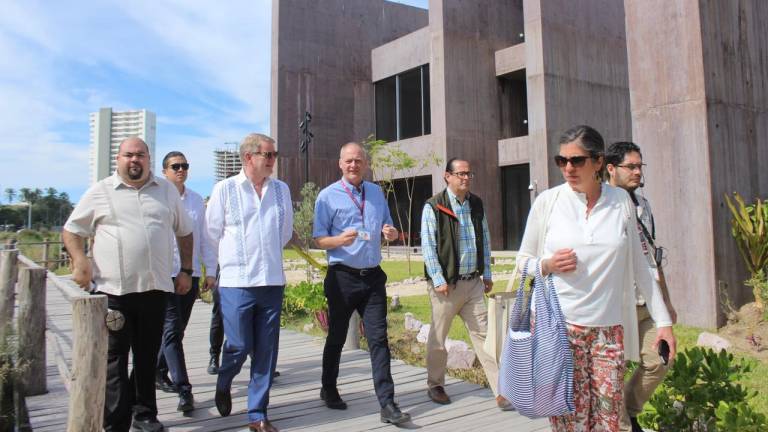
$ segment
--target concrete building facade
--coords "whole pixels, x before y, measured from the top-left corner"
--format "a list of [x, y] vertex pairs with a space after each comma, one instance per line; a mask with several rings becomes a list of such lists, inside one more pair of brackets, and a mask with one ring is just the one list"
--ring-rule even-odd
[[768, 36], [764, 26], [768, 19], [768, 3], [761, 0], [716, 1], [625, 0], [633, 137], [642, 147], [648, 165], [645, 173], [647, 194], [654, 205], [658, 236], [669, 250], [667, 271], [674, 303], [684, 305], [682, 319], [687, 323], [707, 327], [723, 324], [721, 292], [726, 292], [734, 304], [739, 305], [752, 300], [751, 290], [742, 285], [748, 274], [730, 232], [730, 214], [723, 197], [735, 191], [749, 200], [768, 196]]
[[[557, 150], [558, 135], [572, 125], [585, 123], [595, 126], [608, 140], [629, 139], [631, 133], [622, 2], [551, 0], [480, 0], [472, 2], [457, 0], [431, 0], [428, 10], [383, 1], [327, 0], [311, 2], [283, 0], [273, 2], [272, 85], [272, 131], [280, 149], [279, 175], [289, 183], [296, 194], [303, 183], [298, 124], [305, 110], [312, 112], [314, 140], [309, 152], [311, 180], [323, 187], [338, 178], [338, 149], [343, 143], [376, 135], [416, 156], [435, 154], [444, 161], [455, 156], [469, 160], [476, 174], [472, 187], [485, 200], [494, 248], [517, 249], [533, 195], [563, 180], [551, 161]], [[417, 220], [424, 199], [444, 187], [442, 163], [417, 172], [417, 187], [413, 216]]]
[[[485, 200], [494, 248], [517, 249], [531, 201], [540, 192], [563, 181], [559, 169], [552, 163], [561, 133], [573, 125], [588, 124], [600, 131], [607, 142], [633, 140], [642, 147], [647, 164], [645, 193], [654, 205], [659, 243], [667, 248], [667, 273], [673, 298], [682, 322], [711, 328], [722, 323], [720, 292], [724, 290], [737, 306], [752, 299], [742, 282], [747, 276], [730, 233], [729, 216], [723, 195], [736, 190], [746, 197], [768, 196], [768, 83], [768, 33], [759, 29], [768, 19], [768, 2], [757, 0], [714, 1], [654, 0], [605, 1], [601, 0], [430, 0], [428, 11], [380, 0], [273, 1], [272, 90], [272, 130], [282, 154], [279, 172], [297, 195], [303, 179], [297, 126], [305, 110], [312, 112], [315, 138], [310, 154], [310, 179], [322, 187], [338, 178], [337, 153], [340, 144], [374, 134], [417, 156], [433, 153], [442, 158], [459, 157], [469, 159], [477, 175], [472, 188]], [[444, 187], [441, 165], [418, 171], [415, 216], [420, 212], [421, 200]]]
[[91, 149], [90, 164], [90, 178], [92, 184], [112, 174], [116, 168], [116, 163], [115, 159], [121, 142], [127, 137], [139, 137], [147, 143], [152, 161], [156, 161], [155, 156], [156, 128], [156, 118], [154, 113], [145, 109], [120, 112], [114, 111], [110, 108], [101, 108], [98, 112], [90, 113], [90, 145]]
[[242, 166], [239, 153], [239, 143], [235, 142], [226, 142], [223, 147], [214, 150], [214, 176], [216, 182], [223, 180], [234, 174], [236, 174], [241, 170]]

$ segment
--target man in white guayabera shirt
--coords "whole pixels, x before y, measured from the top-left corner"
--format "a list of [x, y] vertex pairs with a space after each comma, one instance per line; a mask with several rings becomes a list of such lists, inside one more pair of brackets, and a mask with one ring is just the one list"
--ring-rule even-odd
[[248, 391], [248, 413], [249, 429], [253, 431], [270, 432], [278, 430], [268, 421], [267, 412], [270, 391], [277, 358], [280, 320], [285, 280], [282, 264], [283, 248], [291, 238], [293, 222], [292, 203], [288, 186], [282, 181], [271, 178], [278, 153], [273, 139], [263, 134], [249, 134], [240, 145], [241, 172], [216, 184], [211, 195], [206, 213], [207, 231], [214, 250], [218, 250], [220, 304], [226, 338], [217, 380], [215, 402], [220, 415], [227, 416], [231, 411], [231, 383], [240, 370], [247, 356], [251, 356], [251, 376]]
[[156, 380], [156, 389], [179, 394], [178, 411], [187, 412], [194, 410], [194, 399], [192, 395], [192, 387], [189, 381], [183, 346], [184, 334], [195, 302], [198, 297], [202, 272], [201, 263], [205, 268], [206, 276], [202, 290], [207, 291], [215, 285], [216, 265], [216, 253], [210, 249], [210, 242], [204, 241], [205, 223], [205, 204], [203, 198], [196, 192], [185, 186], [190, 166], [184, 154], [178, 151], [171, 151], [163, 159], [162, 164], [164, 177], [176, 186], [186, 211], [193, 223], [194, 229], [193, 233], [194, 239], [192, 268], [182, 268], [178, 258], [174, 260], [172, 275], [175, 279], [180, 272], [192, 275], [192, 288], [184, 295], [173, 293], [167, 293], [165, 321], [161, 346], [157, 361]]
[[[657, 335], [657, 330], [648, 310], [645, 299], [639, 293], [636, 307], [640, 348], [640, 362], [629, 381], [625, 384], [624, 395], [625, 410], [622, 414], [620, 428], [621, 432], [639, 432], [643, 431], [636, 418], [656, 388], [664, 379], [673, 360], [671, 358], [666, 365], [653, 345]], [[620, 187], [628, 192], [635, 206], [637, 212], [638, 228], [644, 253], [651, 267], [658, 267], [655, 258], [655, 225], [649, 201], [635, 192], [642, 184], [644, 162], [639, 146], [631, 142], [617, 142], [610, 145], [606, 152], [606, 166], [609, 176], [609, 183], [613, 186]], [[656, 273], [663, 298], [673, 323], [676, 322], [676, 313], [671, 303], [665, 279], [661, 270]]]
[[[64, 226], [62, 238], [73, 260], [73, 280], [87, 291], [93, 283], [98, 293], [107, 295], [109, 308], [122, 312], [126, 321], [120, 330], [109, 329], [104, 431], [163, 431], [163, 425], [158, 422], [154, 380], [157, 357], [161, 341], [165, 311], [166, 293], [175, 292], [183, 295], [191, 289], [191, 275], [181, 272], [173, 283], [171, 277], [175, 235], [183, 268], [191, 268], [192, 262], [193, 228], [176, 188], [169, 181], [152, 175], [150, 155], [146, 143], [138, 138], [128, 138], [121, 143], [116, 157], [117, 169], [115, 173], [91, 186], [78, 203]], [[83, 238], [94, 236], [93, 263], [84, 255]], [[133, 370], [129, 379], [128, 368], [128, 351], [133, 353]]]

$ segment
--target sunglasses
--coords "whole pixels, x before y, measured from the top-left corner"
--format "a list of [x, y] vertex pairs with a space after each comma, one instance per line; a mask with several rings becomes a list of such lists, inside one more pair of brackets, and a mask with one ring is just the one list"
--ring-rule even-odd
[[182, 170], [186, 171], [190, 168], [188, 163], [175, 163], [168, 166], [174, 171], [177, 171]]
[[574, 168], [580, 168], [584, 166], [587, 160], [591, 158], [590, 156], [576, 156], [568, 158], [557, 154], [554, 158], [554, 161], [557, 166], [561, 168], [565, 168], [569, 162]]
[[278, 151], [273, 151], [275, 152], [253, 152], [250, 154], [259, 155], [266, 159], [276, 159], [278, 156]]

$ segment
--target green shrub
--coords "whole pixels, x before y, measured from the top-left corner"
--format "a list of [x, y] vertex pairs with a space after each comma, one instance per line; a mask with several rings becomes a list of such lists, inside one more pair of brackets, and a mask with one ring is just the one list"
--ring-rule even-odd
[[716, 409], [717, 421], [716, 423], [718, 431], [738, 432], [763, 432], [768, 430], [768, 421], [765, 415], [754, 411], [746, 402], [742, 402], [730, 403], [721, 401]]
[[283, 301], [283, 309], [282, 313], [286, 320], [300, 316], [311, 316], [317, 311], [322, 311], [327, 309], [327, 303], [322, 283], [301, 282], [295, 285], [290, 285], [286, 287]]
[[[722, 351], [716, 354], [713, 350], [694, 347], [678, 354], [674, 364], [665, 380], [651, 398], [645, 412], [640, 415], [641, 424], [659, 431], [690, 431], [694, 432], [723, 430], [727, 431], [752, 429], [727, 429], [733, 421], [732, 417], [734, 413], [753, 413], [747, 406], [747, 400], [754, 396], [736, 382], [752, 369], [753, 362], [743, 359], [735, 361], [733, 354]], [[759, 424], [759, 419], [750, 417], [749, 424]], [[718, 422], [722, 424], [723, 429], [718, 428]], [[717, 415], [718, 408], [722, 418]]]

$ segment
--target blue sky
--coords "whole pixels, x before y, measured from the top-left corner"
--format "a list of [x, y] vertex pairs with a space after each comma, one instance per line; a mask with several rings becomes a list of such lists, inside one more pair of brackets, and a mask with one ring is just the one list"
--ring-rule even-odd
[[[265, 0], [194, 1], [190, 0], [68, 1], [0, 0], [0, 150], [0, 201], [5, 202], [5, 188], [54, 188], [68, 193], [75, 202], [87, 188], [89, 181], [89, 143], [88, 114], [104, 106], [119, 110], [147, 108], [157, 114], [157, 137], [156, 160], [173, 149], [185, 152], [191, 164], [189, 186], [206, 196], [213, 186], [212, 150], [227, 141], [238, 141], [250, 131], [269, 131], [271, 15], [271, 1]], [[402, 0], [400, 2], [426, 8], [428, 0]]]

